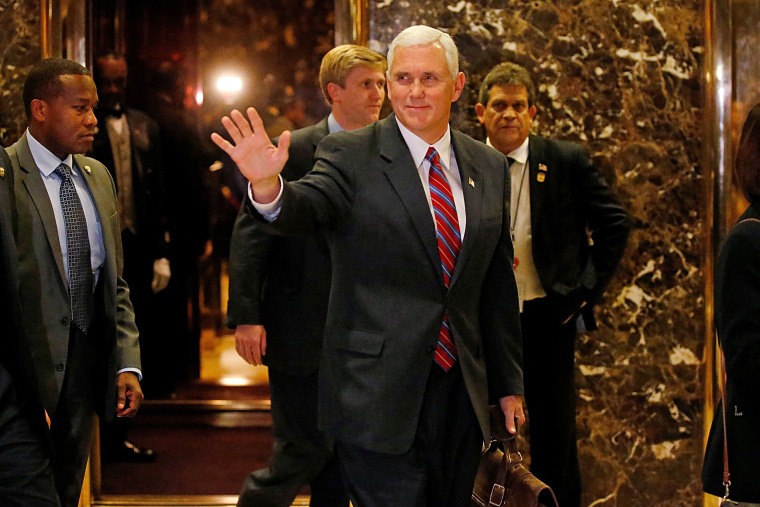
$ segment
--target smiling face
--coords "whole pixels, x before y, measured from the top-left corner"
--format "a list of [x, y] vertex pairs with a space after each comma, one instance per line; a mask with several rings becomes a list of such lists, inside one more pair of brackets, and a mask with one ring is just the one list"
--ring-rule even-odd
[[44, 146], [60, 159], [64, 159], [69, 154], [75, 154], [86, 153], [91, 147], [97, 122], [93, 110], [98, 102], [96, 87], [91, 77], [84, 75], [63, 75], [59, 77], [62, 85], [60, 93], [48, 100], [34, 99], [31, 104], [32, 118], [30, 129], [33, 136]]
[[358, 129], [378, 120], [385, 95], [385, 77], [381, 68], [376, 68], [360, 65], [352, 69], [346, 77], [344, 88], [335, 83], [328, 83], [328, 92], [332, 100], [333, 112], [339, 124], [346, 130]]
[[495, 148], [505, 154], [509, 153], [520, 146], [529, 135], [533, 120], [537, 111], [535, 106], [529, 105], [527, 88], [523, 85], [496, 85], [491, 88], [487, 105], [477, 103], [476, 110], [479, 121], [485, 128], [489, 139]]
[[388, 70], [389, 96], [394, 112], [401, 123], [413, 133], [432, 145], [443, 136], [448, 126], [451, 103], [457, 100], [463, 89], [465, 81], [464, 73], [460, 72], [452, 80], [443, 47], [438, 42], [424, 46], [396, 47], [391, 69]]

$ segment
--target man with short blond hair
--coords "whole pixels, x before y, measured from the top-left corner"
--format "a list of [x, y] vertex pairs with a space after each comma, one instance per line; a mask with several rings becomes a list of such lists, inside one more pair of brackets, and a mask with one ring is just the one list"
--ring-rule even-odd
[[[242, 489], [238, 504], [242, 506], [289, 506], [303, 484], [311, 484], [311, 505], [329, 507], [347, 506], [348, 502], [337, 461], [333, 456], [333, 443], [317, 429], [317, 411], [319, 364], [330, 286], [330, 265], [329, 252], [323, 236], [315, 234], [301, 238], [273, 236], [266, 233], [243, 208], [234, 226], [230, 254], [230, 294], [227, 324], [235, 328], [236, 348], [242, 358], [254, 365], [262, 362], [268, 366], [275, 440], [268, 468], [250, 473]], [[331, 114], [315, 125], [294, 131], [289, 149], [290, 158], [282, 173], [290, 181], [296, 181], [312, 168], [317, 144], [332, 132], [361, 128], [378, 119], [385, 94], [385, 58], [368, 48], [354, 45], [342, 45], [333, 49], [323, 58], [320, 75], [323, 93], [332, 110]]]
[[501, 405], [508, 431], [515, 433], [515, 421], [523, 423], [520, 328], [509, 227], [509, 177], [506, 157], [448, 126], [451, 105], [462, 93], [466, 78], [458, 68], [458, 50], [449, 35], [428, 26], [413, 26], [398, 34], [389, 48], [388, 91], [394, 114], [361, 130], [330, 135], [317, 147], [315, 168], [299, 182], [287, 182], [279, 175], [288, 157], [288, 136], [284, 133], [277, 148], [270, 144], [255, 108], [248, 108], [248, 120], [237, 110], [221, 120], [235, 145], [214, 134], [211, 139], [231, 156], [250, 183], [246, 210], [258, 223], [280, 233], [325, 232], [332, 260], [332, 283], [320, 369], [319, 426], [334, 440], [352, 504], [363, 507], [468, 506], [484, 438], [491, 439], [488, 403]]

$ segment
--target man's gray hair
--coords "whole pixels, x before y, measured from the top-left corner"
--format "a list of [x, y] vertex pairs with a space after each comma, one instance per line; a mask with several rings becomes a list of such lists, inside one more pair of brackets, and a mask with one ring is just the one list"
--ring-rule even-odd
[[438, 42], [444, 49], [451, 78], [455, 80], [459, 71], [458, 58], [458, 50], [451, 36], [446, 33], [432, 27], [421, 25], [415, 25], [404, 30], [396, 36], [390, 45], [387, 58], [389, 72], [392, 67], [395, 49], [399, 47], [426, 46]]

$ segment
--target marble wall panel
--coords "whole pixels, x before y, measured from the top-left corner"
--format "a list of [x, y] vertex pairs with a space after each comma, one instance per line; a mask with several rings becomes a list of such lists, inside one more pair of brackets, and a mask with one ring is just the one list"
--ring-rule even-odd
[[28, 69], [39, 60], [41, 53], [40, 0], [0, 0], [0, 61], [0, 144], [7, 147], [18, 139], [27, 125], [22, 98], [23, 83]]
[[461, 52], [460, 64], [468, 79], [467, 89], [452, 111], [452, 125], [481, 140], [484, 134], [475, 117], [474, 106], [480, 79], [497, 63], [509, 59], [529, 68], [536, 83], [538, 112], [535, 133], [583, 143], [632, 216], [634, 227], [624, 259], [597, 312], [601, 330], [579, 337], [576, 355], [579, 395], [578, 414], [579, 448], [584, 484], [584, 506], [697, 505], [702, 501], [699, 482], [702, 454], [702, 351], [705, 331], [702, 264], [705, 252], [703, 223], [706, 212], [700, 142], [702, 106], [701, 82], [704, 48], [704, 2], [695, 0], [472, 0], [374, 0], [370, 2], [370, 46], [384, 53], [395, 34], [412, 23], [441, 27], [453, 36]]

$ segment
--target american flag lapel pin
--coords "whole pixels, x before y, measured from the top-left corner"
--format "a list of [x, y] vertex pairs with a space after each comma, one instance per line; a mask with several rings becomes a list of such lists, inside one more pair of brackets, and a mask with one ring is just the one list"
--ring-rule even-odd
[[546, 175], [548, 171], [548, 169], [546, 165], [541, 163], [538, 166], [539, 173], [537, 175], [537, 181], [540, 182], [544, 182], [546, 178]]

